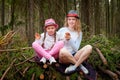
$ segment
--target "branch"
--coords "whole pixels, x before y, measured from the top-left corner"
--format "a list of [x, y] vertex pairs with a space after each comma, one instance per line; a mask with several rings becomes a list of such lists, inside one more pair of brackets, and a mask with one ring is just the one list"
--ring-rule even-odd
[[103, 72], [107, 74], [114, 80], [118, 80], [118, 75], [117, 74], [112, 72], [113, 71], [103, 69], [103, 68], [99, 66], [98, 68]]
[[120, 76], [120, 71], [116, 70], [118, 71], [114, 71]]
[[33, 72], [31, 80], [34, 80], [35, 76], [35, 72], [34, 74]]
[[2, 76], [0, 80], [3, 80], [5, 76], [10, 69], [13, 65], [16, 60], [15, 58], [10, 65], [6, 70]]
[[25, 48], [16, 49], [12, 49], [0, 50], [0, 52], [7, 52], [18, 51], [30, 49], [32, 49], [32, 47], [23, 47]]
[[108, 64], [106, 59], [98, 48], [96, 48], [96, 50], [98, 53], [104, 65], [107, 65]]
[[[23, 58], [27, 60], [27, 57], [26, 56], [22, 54], [22, 56], [25, 57]], [[29, 62], [36, 62], [33, 60], [29, 60]]]
[[24, 61], [17, 64], [14, 65], [16, 66], [20, 65], [32, 59], [33, 58], [34, 58], [34, 56], [29, 58]]
[[11, 42], [12, 38], [15, 34], [17, 32], [13, 31], [9, 31], [1, 40], [0, 38], [0, 47], [2, 48]]
[[120, 64], [119, 65], [118, 63], [117, 68], [120, 69]]
[[29, 66], [27, 66], [24, 70], [22, 74], [23, 74], [24, 77], [26, 72], [30, 67], [31, 66]]

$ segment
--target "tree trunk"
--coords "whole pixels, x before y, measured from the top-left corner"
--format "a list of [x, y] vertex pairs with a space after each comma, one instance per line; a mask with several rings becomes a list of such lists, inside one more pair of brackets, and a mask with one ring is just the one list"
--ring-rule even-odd
[[34, 40], [34, 27], [33, 18], [34, 20], [33, 11], [34, 13], [33, 6], [33, 0], [29, 0], [28, 3], [29, 1], [28, 6], [29, 6], [28, 9], [28, 19], [29, 17], [28, 22], [28, 29], [27, 27], [28, 31], [28, 45], [31, 46], [31, 45]]
[[81, 18], [85, 25], [89, 25], [89, 0], [82, 0], [81, 3], [82, 4], [81, 9], [81, 16], [82, 14]]
[[4, 29], [4, 25], [5, 21], [4, 23], [5, 19], [5, 0], [2, 0], [1, 5], [2, 3], [1, 12], [1, 22], [2, 26], [0, 28], [2, 29], [0, 30], [2, 35], [6, 34], [5, 33], [3, 27]]
[[90, 32], [91, 27], [90, 26], [90, 0], [81, 0], [81, 5], [82, 3], [81, 8], [81, 20], [82, 26], [82, 30], [85, 34], [84, 33], [85, 36], [89, 34]]
[[12, 31], [14, 27], [15, 15], [14, 17], [15, 11], [15, 0], [12, 0], [11, 9], [11, 18], [10, 25]]
[[111, 6], [110, 9], [110, 17], [111, 15], [110, 20], [110, 25], [111, 29], [110, 27], [110, 32], [109, 36], [111, 37], [116, 36], [116, 35], [120, 37], [120, 27], [119, 29], [120, 23], [120, 16], [119, 18], [120, 14], [119, 15], [120, 11], [120, 6], [119, 8], [120, 4], [120, 1], [118, 0], [111, 0], [110, 5]]
[[110, 32], [109, 31], [109, 26], [110, 28], [109, 21], [110, 16], [109, 13], [109, 0], [105, 0], [105, 6], [106, 10], [105, 8], [106, 14], [106, 36], [108, 37]]
[[40, 33], [41, 33], [45, 30], [43, 30], [44, 22], [44, 11], [42, 7], [43, 7], [43, 3], [45, 3], [43, 1], [39, 1], [39, 5], [40, 3], [39, 8], [39, 27], [38, 25], [39, 29], [38, 27]]
[[95, 6], [95, 34], [100, 34], [101, 25], [100, 21], [101, 23], [100, 18], [101, 20], [101, 11], [100, 4], [100, 0], [96, 0], [98, 1], [95, 0], [95, 3], [94, 2]]

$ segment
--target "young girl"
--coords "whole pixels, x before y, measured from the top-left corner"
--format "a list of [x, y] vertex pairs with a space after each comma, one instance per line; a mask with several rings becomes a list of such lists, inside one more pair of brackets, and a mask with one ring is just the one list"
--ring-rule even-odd
[[32, 44], [32, 46], [35, 51], [37, 55], [40, 59], [40, 62], [45, 63], [46, 63], [47, 60], [49, 60], [50, 64], [54, 63], [57, 61], [54, 59], [57, 59], [59, 55], [59, 51], [64, 45], [65, 44], [61, 41], [60, 40], [60, 36], [56, 31], [58, 28], [58, 24], [55, 23], [54, 19], [50, 18], [50, 19], [45, 20], [45, 24], [44, 29], [45, 30], [44, 33], [41, 34], [41, 35], [37, 33], [35, 35], [35, 40]]
[[75, 70], [77, 67], [81, 67], [79, 68], [86, 74], [88, 74], [89, 73], [87, 69], [82, 65], [82, 62], [86, 60], [89, 56], [92, 51], [92, 47], [91, 45], [87, 45], [82, 48], [79, 50], [78, 50], [80, 46], [82, 38], [82, 34], [80, 20], [78, 15], [76, 11], [74, 10], [70, 10], [68, 14], [65, 19], [65, 26], [58, 31], [62, 36], [65, 41], [64, 48], [61, 49], [59, 55], [59, 59], [61, 63], [69, 63], [73, 64], [71, 65], [65, 69], [65, 73], [68, 73]]

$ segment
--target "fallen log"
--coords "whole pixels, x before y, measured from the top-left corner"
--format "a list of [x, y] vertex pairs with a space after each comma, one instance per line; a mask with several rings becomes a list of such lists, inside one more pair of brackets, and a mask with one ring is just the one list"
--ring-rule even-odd
[[97, 48], [96, 49], [97, 53], [99, 54], [100, 58], [105, 66], [106, 65], [108, 64], [106, 59], [103, 55], [101, 51]]
[[56, 80], [56, 75], [53, 75], [52, 78], [52, 80]]
[[120, 76], [120, 71], [116, 70], [118, 71], [114, 71]]
[[118, 64], [117, 66], [117, 70], [118, 68], [120, 71], [120, 64]]
[[48, 68], [48, 66], [49, 65], [45, 64], [43, 66], [44, 69]]
[[15, 58], [11, 63], [10, 65], [6, 70], [2, 76], [0, 80], [3, 80], [7, 73], [13, 65], [16, 60]]
[[66, 80], [70, 80], [70, 76], [66, 76]]
[[82, 80], [80, 76], [80, 74], [77, 79], [80, 80]]
[[107, 74], [114, 80], [119, 80], [118, 77], [119, 76], [115, 73], [109, 70], [105, 69], [104, 69], [100, 66], [97, 67], [102, 71], [102, 72]]
[[40, 80], [44, 80], [45, 77], [44, 74], [40, 74]]

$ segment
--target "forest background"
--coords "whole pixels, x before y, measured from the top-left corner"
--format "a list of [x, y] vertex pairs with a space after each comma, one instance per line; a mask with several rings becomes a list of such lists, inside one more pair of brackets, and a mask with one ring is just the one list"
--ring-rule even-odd
[[[107, 80], [118, 79], [120, 75], [120, 27], [120, 0], [0, 0], [0, 70], [1, 68], [0, 73], [1, 80], [3, 79], [8, 80], [29, 80], [34, 77], [35, 80], [37, 79], [39, 80], [39, 75], [43, 73], [44, 71], [45, 70], [40, 70], [39, 66], [34, 63], [35, 62], [31, 63], [28, 59], [34, 55], [34, 51], [31, 49], [31, 45], [34, 40], [34, 36], [35, 32], [43, 33], [44, 20], [48, 18], [52, 18], [55, 19], [56, 23], [59, 24], [59, 28], [63, 26], [64, 24], [64, 19], [69, 10], [74, 9], [78, 11], [82, 25], [83, 36], [83, 40], [81, 46], [83, 46], [87, 44], [91, 44], [94, 47], [92, 55], [90, 57], [89, 61], [98, 72], [98, 80]], [[102, 53], [107, 62], [107, 65], [102, 62], [104, 60], [99, 57], [98, 52], [99, 54], [98, 48]], [[115, 75], [115, 77], [112, 75], [103, 71], [107, 70], [105, 69], [112, 71]], [[74, 80], [74, 78], [79, 74], [74, 74], [71, 79]], [[14, 66], [18, 63], [26, 61], [20, 65]], [[106, 78], [101, 72], [102, 72], [109, 76]], [[58, 78], [64, 76], [60, 76], [56, 75], [56, 79], [59, 80]], [[14, 63], [11, 67], [10, 64], [14, 61]], [[6, 71], [9, 67], [11, 69], [10, 70], [6, 72]], [[102, 71], [101, 69], [102, 66]]]

